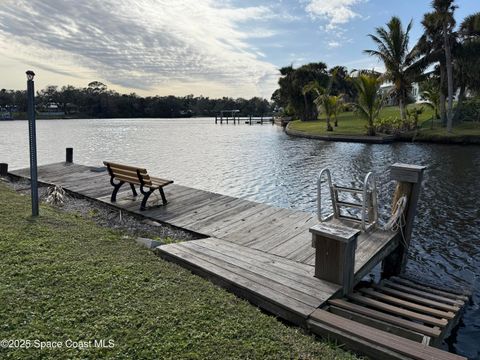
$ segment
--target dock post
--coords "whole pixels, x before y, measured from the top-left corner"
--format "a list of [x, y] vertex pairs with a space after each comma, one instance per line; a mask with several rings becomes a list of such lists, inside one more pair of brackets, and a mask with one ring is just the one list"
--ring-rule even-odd
[[263, 125], [263, 114], [261, 117], [261, 125]]
[[0, 176], [7, 176], [8, 174], [8, 164], [6, 163], [0, 163]]
[[215, 116], [215, 124], [217, 124], [217, 120], [218, 122], [217, 117], [217, 116]]
[[66, 163], [73, 163], [73, 148], [69, 147], [70, 148], [66, 148]]
[[355, 254], [357, 243], [357, 238], [361, 231], [357, 229], [336, 225], [320, 223], [310, 228], [312, 235], [312, 245], [315, 249], [315, 277], [330, 282], [343, 286], [342, 294], [347, 294], [353, 290], [354, 279]]
[[249, 121], [249, 125], [252, 125], [252, 117], [250, 114]]
[[390, 179], [397, 181], [396, 188], [392, 203], [392, 208], [400, 198], [405, 195], [407, 198], [407, 203], [404, 212], [404, 226], [399, 232], [402, 238], [397, 249], [384, 259], [382, 265], [382, 278], [386, 278], [400, 274], [405, 270], [408, 252], [408, 248], [410, 244], [414, 220], [416, 215], [417, 205], [421, 191], [423, 176], [426, 167], [422, 166], [398, 163], [396, 163], [390, 167]]

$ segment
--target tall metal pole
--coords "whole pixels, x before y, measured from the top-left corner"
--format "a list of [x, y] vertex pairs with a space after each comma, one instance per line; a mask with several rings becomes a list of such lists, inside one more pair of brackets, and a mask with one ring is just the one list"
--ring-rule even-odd
[[37, 164], [36, 134], [35, 113], [34, 84], [33, 79], [35, 75], [33, 71], [27, 71], [27, 109], [29, 129], [30, 160], [31, 195], [32, 207], [32, 216], [39, 216], [38, 193]]

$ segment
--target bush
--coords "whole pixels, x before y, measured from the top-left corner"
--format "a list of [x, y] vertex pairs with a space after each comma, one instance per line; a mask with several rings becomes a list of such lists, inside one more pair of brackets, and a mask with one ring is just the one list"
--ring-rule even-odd
[[385, 117], [387, 118], [382, 118], [375, 120], [374, 125], [375, 130], [377, 133], [392, 134], [397, 134], [401, 132], [404, 128], [404, 124], [400, 118], [394, 117]]
[[465, 101], [463, 104], [462, 108], [460, 109], [459, 118], [460, 121], [473, 121], [477, 122], [480, 121], [480, 98], [473, 98], [475, 99], [470, 99]]

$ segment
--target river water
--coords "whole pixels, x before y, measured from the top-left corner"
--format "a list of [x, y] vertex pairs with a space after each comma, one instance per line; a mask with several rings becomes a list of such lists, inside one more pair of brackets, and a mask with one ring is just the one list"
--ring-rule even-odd
[[[470, 358], [480, 358], [480, 281], [475, 281], [480, 268], [480, 146], [469, 146], [399, 143], [384, 145], [328, 142], [290, 137], [284, 133], [280, 127], [268, 124], [260, 125], [215, 125], [213, 119], [89, 119], [85, 120], [37, 120], [38, 152], [38, 164], [46, 164], [65, 160], [65, 147], [74, 147], [74, 162], [91, 165], [100, 165], [103, 160], [142, 165], [158, 176], [174, 179], [175, 183], [288, 208], [314, 212], [316, 208], [316, 177], [322, 168], [329, 167], [336, 182], [348, 185], [361, 181], [368, 171], [374, 171], [378, 176], [382, 212], [387, 213], [393, 184], [387, 183], [389, 165], [398, 162], [426, 165], [427, 169], [409, 256], [408, 272], [443, 283], [457, 283], [474, 289], [473, 299], [466, 312], [458, 330], [444, 347]], [[26, 121], [0, 122], [0, 162], [7, 162], [11, 169], [28, 167], [28, 127]]]

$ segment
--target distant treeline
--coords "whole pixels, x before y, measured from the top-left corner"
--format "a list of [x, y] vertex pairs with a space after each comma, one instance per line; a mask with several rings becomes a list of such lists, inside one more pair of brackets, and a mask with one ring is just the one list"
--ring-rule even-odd
[[[217, 116], [221, 110], [240, 110], [240, 116], [259, 116], [272, 114], [273, 106], [268, 100], [257, 97], [249, 99], [224, 97], [219, 99], [212, 99], [208, 97], [188, 95], [183, 97], [171, 96], [156, 96], [142, 97], [135, 94], [121, 94], [115, 91], [107, 89], [106, 85], [97, 81], [93, 81], [84, 88], [78, 88], [70, 85], [61, 87], [55, 86], [49, 86], [37, 92], [36, 97], [36, 107], [38, 112], [64, 112], [66, 117], [119, 118], [150, 117], [166, 118], [200, 116]], [[26, 91], [2, 90], [0, 92], [0, 107], [13, 107], [18, 112], [25, 112], [27, 107], [26, 100]]]

